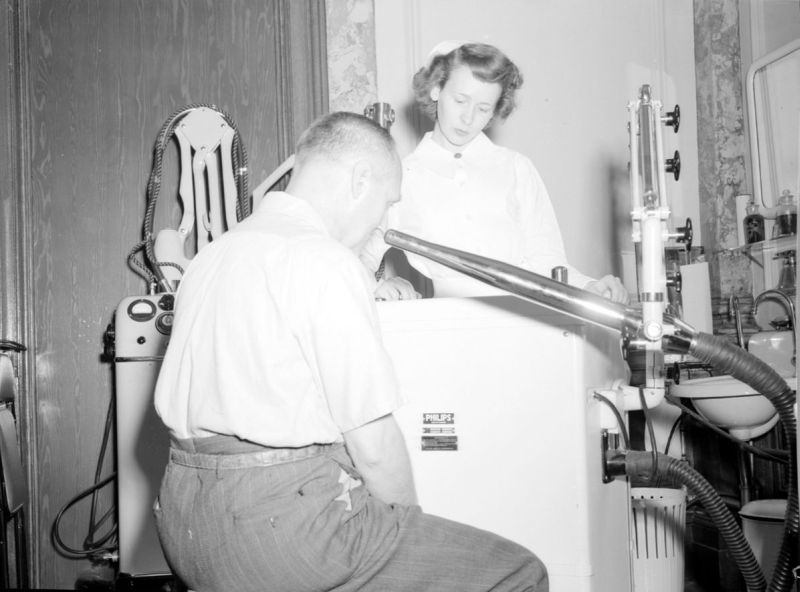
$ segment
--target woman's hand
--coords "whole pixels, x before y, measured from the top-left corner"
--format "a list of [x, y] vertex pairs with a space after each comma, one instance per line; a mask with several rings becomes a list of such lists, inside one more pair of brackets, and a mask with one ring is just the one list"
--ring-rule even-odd
[[614, 302], [625, 304], [629, 304], [629, 295], [619, 278], [611, 275], [607, 275], [597, 280], [592, 281], [585, 285], [584, 289], [602, 296]]
[[385, 301], [406, 300], [419, 299], [421, 296], [414, 288], [411, 283], [404, 279], [399, 277], [391, 277], [379, 281], [375, 290], [374, 295], [376, 300]]

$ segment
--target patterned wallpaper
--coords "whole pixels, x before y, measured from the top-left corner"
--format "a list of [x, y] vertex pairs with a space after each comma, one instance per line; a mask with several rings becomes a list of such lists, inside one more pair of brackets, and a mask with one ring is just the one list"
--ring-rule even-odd
[[725, 0], [694, 0], [696, 78], [700, 214], [706, 253], [711, 273], [712, 308], [715, 330], [727, 332], [731, 324], [727, 317], [727, 300], [733, 294], [741, 300], [745, 320], [752, 303], [750, 261], [741, 251], [731, 251], [737, 244], [736, 195], [751, 192], [746, 163], [749, 156], [745, 134], [746, 113], [744, 103], [741, 66], [738, 3]]

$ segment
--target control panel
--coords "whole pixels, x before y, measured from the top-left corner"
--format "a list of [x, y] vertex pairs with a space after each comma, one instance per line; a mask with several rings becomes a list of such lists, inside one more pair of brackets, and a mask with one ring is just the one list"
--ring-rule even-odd
[[163, 357], [168, 343], [174, 317], [175, 295], [171, 292], [151, 295], [129, 297], [122, 300], [118, 306], [115, 318], [115, 361], [122, 361], [140, 359], [159, 359]]

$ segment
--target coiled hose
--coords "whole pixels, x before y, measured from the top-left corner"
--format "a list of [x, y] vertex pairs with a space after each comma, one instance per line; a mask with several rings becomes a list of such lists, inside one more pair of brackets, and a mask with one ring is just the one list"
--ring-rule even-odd
[[163, 155], [167, 145], [170, 140], [179, 121], [189, 113], [197, 109], [206, 108], [218, 112], [234, 131], [231, 155], [237, 191], [236, 215], [239, 222], [251, 212], [251, 205], [248, 192], [247, 155], [237, 127], [229, 115], [215, 106], [200, 103], [185, 106], [174, 112], [164, 123], [158, 135], [154, 149], [153, 163], [147, 187], [147, 203], [143, 227], [145, 255], [152, 271], [151, 278], [167, 290], [172, 289], [160, 267], [165, 264], [157, 260], [154, 250], [153, 224], [161, 183]]

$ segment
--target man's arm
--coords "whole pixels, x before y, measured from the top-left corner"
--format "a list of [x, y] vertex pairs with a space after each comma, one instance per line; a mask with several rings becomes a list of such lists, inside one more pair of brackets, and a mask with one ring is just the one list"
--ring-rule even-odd
[[416, 505], [417, 501], [410, 462], [402, 433], [393, 415], [389, 414], [343, 434], [346, 446], [356, 468], [362, 476], [365, 484], [370, 493], [385, 503], [396, 503], [406, 505]]

